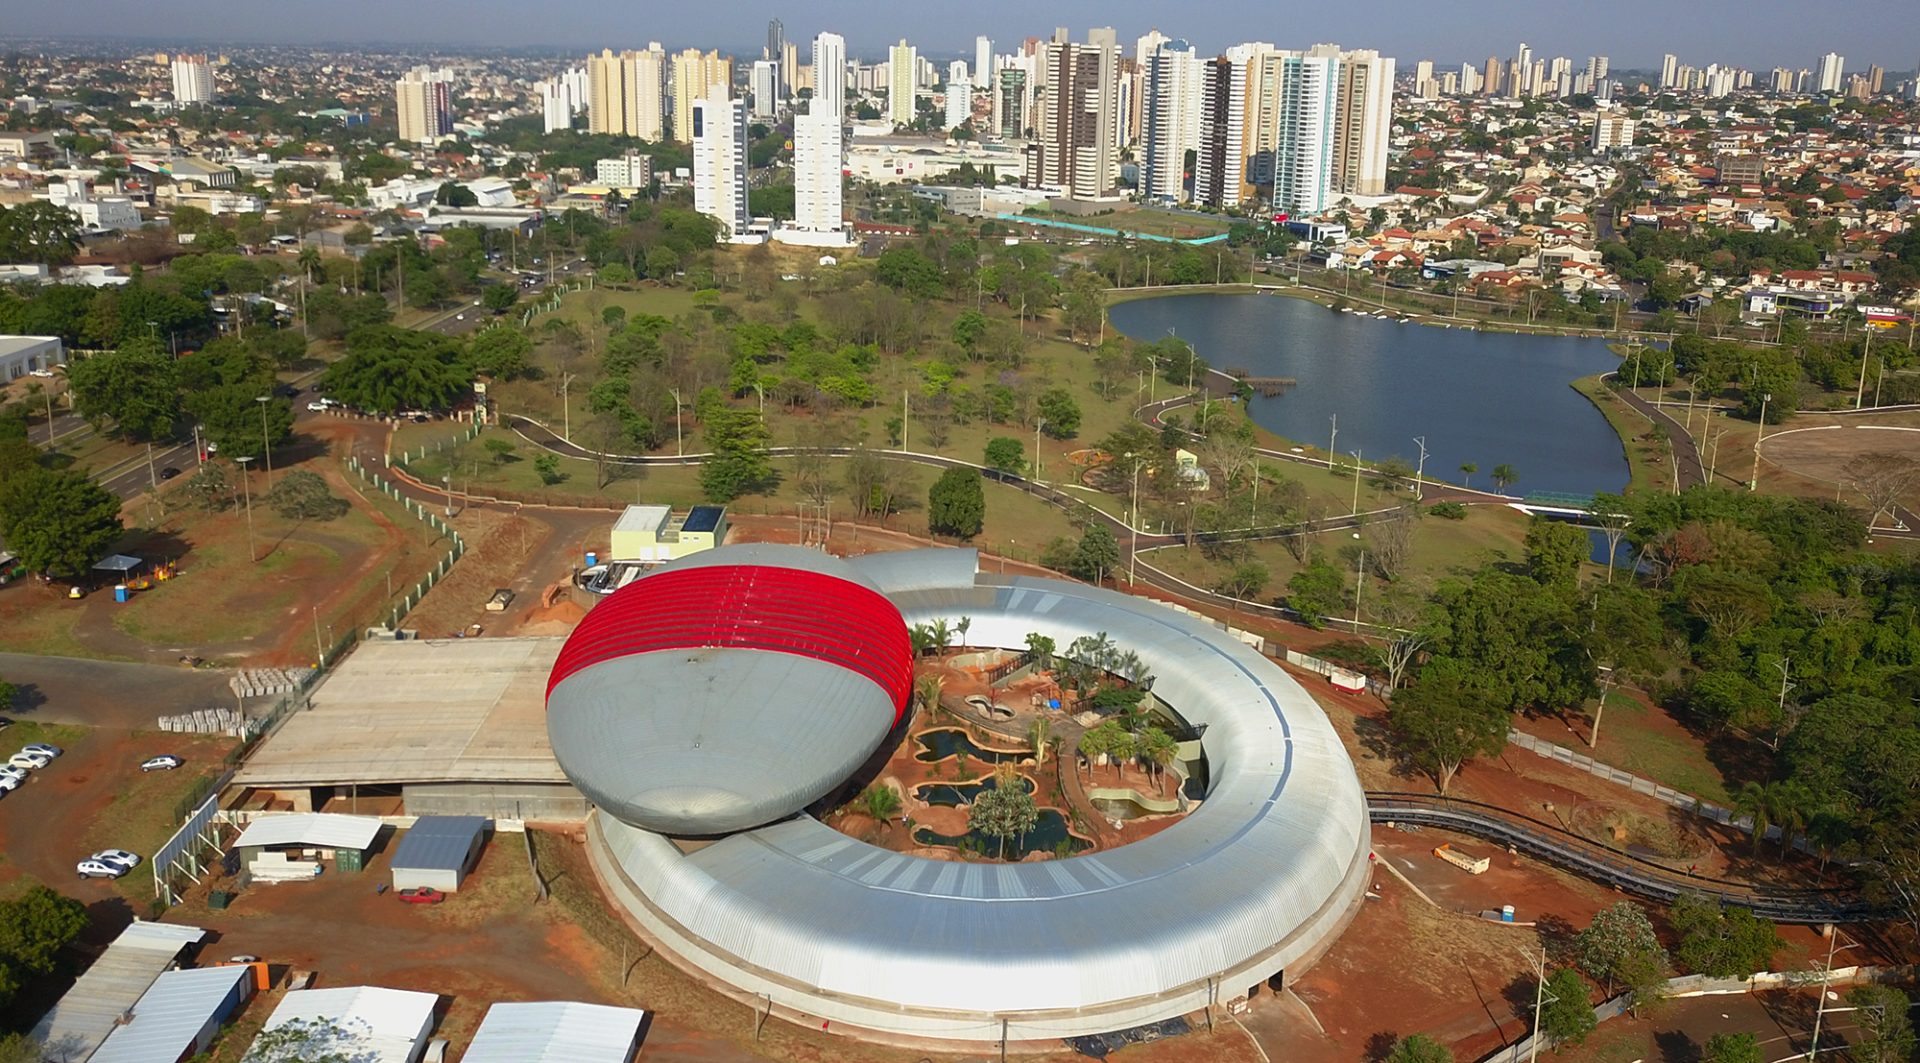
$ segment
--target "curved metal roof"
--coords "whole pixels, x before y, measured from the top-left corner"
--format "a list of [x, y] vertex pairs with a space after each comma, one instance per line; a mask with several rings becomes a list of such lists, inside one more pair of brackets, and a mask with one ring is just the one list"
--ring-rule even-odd
[[1015, 647], [1037, 630], [1063, 644], [1100, 631], [1147, 661], [1157, 678], [1154, 690], [1203, 731], [1213, 790], [1183, 822], [1124, 848], [1066, 859], [1012, 864], [933, 861], [881, 850], [805, 817], [777, 823], [683, 855], [663, 838], [596, 817], [595, 830], [618, 874], [606, 876], [613, 891], [664, 942], [730, 984], [811, 1014], [893, 1032], [972, 1039], [999, 1038], [1004, 1018], [1015, 1036], [1042, 1037], [1110, 1030], [1173, 1015], [1244, 992], [1248, 985], [1311, 955], [1342, 923], [1365, 883], [1369, 828], [1362, 790], [1334, 730], [1311, 698], [1276, 666], [1223, 631], [1143, 599], [1058, 581], [1015, 578], [1003, 586], [914, 586], [898, 599], [909, 623], [971, 616], [970, 643]]

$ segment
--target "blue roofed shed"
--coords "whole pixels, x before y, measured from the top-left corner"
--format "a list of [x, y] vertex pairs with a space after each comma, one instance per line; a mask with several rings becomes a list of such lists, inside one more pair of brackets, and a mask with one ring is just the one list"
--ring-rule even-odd
[[489, 821], [481, 816], [422, 816], [402, 835], [391, 862], [392, 884], [395, 889], [429, 887], [447, 892], [457, 891], [465, 875], [475, 864], [485, 842]]

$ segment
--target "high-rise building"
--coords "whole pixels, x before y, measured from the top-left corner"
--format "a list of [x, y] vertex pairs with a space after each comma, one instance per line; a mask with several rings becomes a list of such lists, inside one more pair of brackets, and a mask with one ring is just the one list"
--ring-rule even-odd
[[1627, 117], [1602, 113], [1596, 117], [1591, 137], [1591, 149], [1594, 154], [1606, 154], [1632, 145], [1636, 128], [1635, 120]]
[[966, 124], [971, 119], [972, 85], [969, 79], [962, 78], [957, 80], [949, 80], [946, 90], [943, 127], [950, 130]]
[[215, 93], [215, 85], [210, 64], [205, 54], [181, 54], [171, 57], [171, 70], [174, 101], [179, 106], [212, 103]]
[[1385, 177], [1391, 121], [1395, 60], [1372, 50], [1358, 50], [1339, 54], [1336, 121], [1329, 189], [1336, 194], [1373, 196], [1385, 193]]
[[624, 51], [618, 54], [606, 49], [597, 56], [589, 56], [586, 63], [588, 129], [591, 133], [634, 137], [651, 142], [666, 140], [666, 54], [657, 42], [644, 51]]
[[1484, 84], [1484, 77], [1481, 71], [1470, 63], [1463, 63], [1457, 80], [1458, 92], [1463, 95], [1472, 95], [1481, 91]]
[[1177, 39], [1162, 42], [1147, 60], [1142, 106], [1142, 159], [1139, 172], [1139, 191], [1143, 197], [1160, 202], [1177, 202], [1187, 199], [1185, 162], [1187, 153], [1199, 149], [1203, 64], [1188, 41]]
[[787, 242], [819, 246], [845, 246], [848, 242], [843, 215], [844, 136], [841, 117], [837, 112], [810, 108], [808, 113], [794, 116], [794, 141], [793, 174], [795, 198], [795, 215], [792, 225], [776, 230], [775, 238]]
[[1676, 87], [1679, 62], [1676, 55], [1669, 53], [1663, 55], [1661, 71], [1660, 88], [1669, 89]]
[[774, 92], [777, 96], [783, 97], [790, 92], [793, 72], [786, 64], [788, 51], [781, 19], [775, 18], [768, 22], [764, 60], [772, 63], [775, 77]]
[[750, 85], [752, 113], [755, 118], [771, 118], [777, 115], [780, 97], [779, 83], [780, 77], [779, 64], [769, 60], [758, 60], [753, 63], [750, 72]]
[[1440, 94], [1440, 87], [1435, 75], [1434, 63], [1430, 60], [1421, 60], [1416, 63], [1414, 78], [1414, 93], [1416, 98], [1423, 100], [1435, 100]]
[[541, 97], [544, 131], [548, 133], [570, 129], [575, 116], [588, 109], [590, 81], [586, 66], [570, 68], [558, 77], [537, 83], [536, 88]]
[[983, 35], [976, 37], [972, 76], [972, 82], [976, 87], [991, 85], [993, 68], [993, 44], [989, 37]]
[[814, 40], [812, 54], [814, 89], [810, 111], [831, 114], [838, 120], [845, 112], [846, 55], [844, 38], [837, 34], [822, 31]]
[[1116, 130], [1117, 70], [1116, 48], [1112, 43], [1080, 45], [1057, 40], [1042, 47], [1039, 57], [1044, 86], [1040, 91], [1037, 141], [1030, 152], [1026, 180], [1031, 187], [1059, 187], [1076, 199], [1101, 199], [1113, 193], [1119, 173]]
[[1231, 49], [1229, 54], [1202, 63], [1200, 95], [1199, 137], [1195, 152], [1192, 198], [1196, 203], [1219, 208], [1238, 206], [1246, 183], [1245, 118], [1248, 96], [1249, 55]]
[[1869, 92], [1874, 95], [1878, 95], [1883, 92], [1885, 80], [1885, 73], [1884, 68], [1878, 65], [1870, 65], [1866, 77]]
[[917, 49], [903, 38], [889, 50], [889, 95], [887, 117], [894, 125], [908, 125], [914, 121], [918, 61]]
[[1502, 87], [1502, 68], [1499, 58], [1490, 56], [1486, 63], [1482, 86], [1483, 93], [1490, 97], [1499, 95]]
[[450, 71], [419, 66], [414, 68], [395, 83], [398, 136], [400, 140], [415, 143], [432, 143], [449, 134], [452, 128], [452, 114], [450, 94], [452, 76]]
[[702, 53], [698, 49], [690, 48], [672, 56], [670, 75], [672, 90], [673, 138], [678, 141], [687, 142], [692, 140], [693, 108], [695, 103], [710, 96], [731, 98], [733, 78], [732, 62], [717, 51]]
[[1515, 98], [1531, 95], [1536, 89], [1536, 80], [1533, 73], [1534, 63], [1530, 46], [1523, 42], [1519, 47], [1512, 68], [1508, 95]]
[[1838, 54], [1829, 52], [1822, 56], [1818, 64], [1818, 77], [1816, 89], [1817, 93], [1835, 95], [1841, 93], [1843, 86], [1844, 58]]
[[747, 232], [749, 221], [747, 202], [748, 178], [748, 124], [743, 100], [730, 99], [724, 87], [716, 86], [711, 96], [691, 101], [689, 127], [692, 143], [695, 210], [721, 222], [721, 239], [737, 238]]
[[1019, 139], [1025, 136], [1027, 118], [1031, 100], [1027, 70], [1020, 66], [1009, 65], [998, 70], [992, 88], [993, 116], [992, 120], [994, 132], [1000, 138]]
[[1339, 96], [1339, 62], [1337, 50], [1319, 45], [1308, 53], [1280, 53], [1277, 58], [1277, 110], [1273, 138], [1273, 205], [1290, 213], [1311, 214], [1327, 209]]

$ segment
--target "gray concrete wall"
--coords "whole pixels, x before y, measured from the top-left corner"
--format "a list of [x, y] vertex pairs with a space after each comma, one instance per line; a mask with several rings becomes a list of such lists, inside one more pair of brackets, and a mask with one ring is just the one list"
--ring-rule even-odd
[[496, 820], [530, 820], [539, 822], [568, 823], [584, 822], [590, 807], [586, 798], [570, 785], [522, 783], [508, 784], [462, 783], [411, 784], [402, 788], [407, 815], [477, 815]]

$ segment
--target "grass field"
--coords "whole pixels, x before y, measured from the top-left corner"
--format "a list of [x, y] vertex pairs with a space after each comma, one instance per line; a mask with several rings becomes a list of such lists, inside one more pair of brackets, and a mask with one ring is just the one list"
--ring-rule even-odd
[[1667, 446], [1651, 438], [1649, 421], [1630, 407], [1601, 382], [1600, 376], [1580, 378], [1573, 383], [1574, 388], [1587, 397], [1606, 418], [1621, 440], [1630, 468], [1629, 490], [1670, 491], [1673, 471]]

